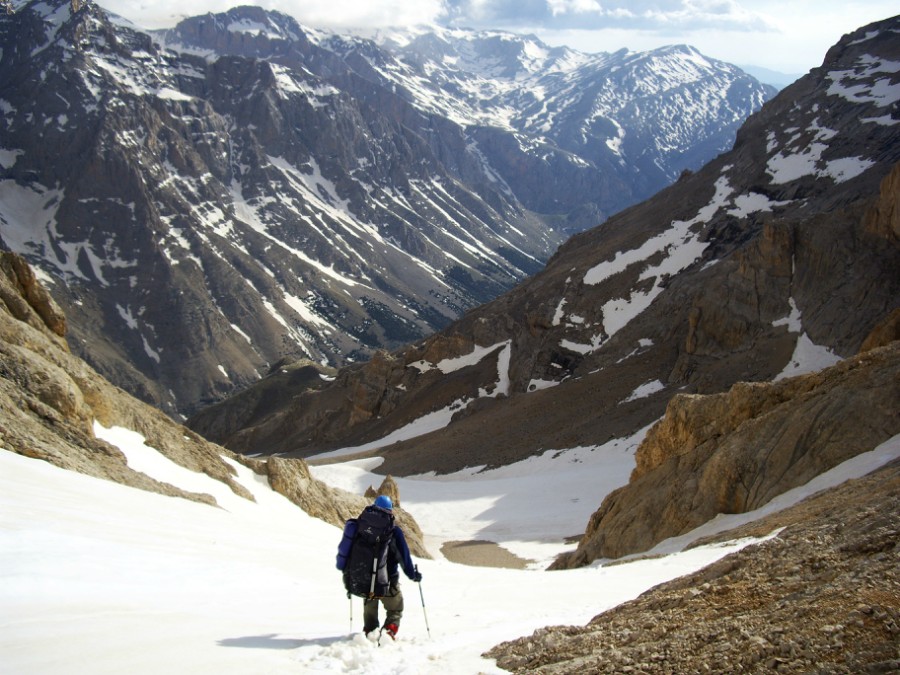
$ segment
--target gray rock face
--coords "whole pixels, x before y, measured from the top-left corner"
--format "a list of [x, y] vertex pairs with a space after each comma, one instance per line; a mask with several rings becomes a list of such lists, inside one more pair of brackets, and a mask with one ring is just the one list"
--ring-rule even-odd
[[[0, 217], [2, 245], [28, 258], [67, 313], [71, 348], [116, 384], [171, 414], [185, 415], [248, 386], [285, 358], [333, 367], [361, 361], [380, 348], [393, 349], [423, 337], [538, 270], [570, 231], [592, 225], [672, 179], [683, 165], [701, 162], [681, 151], [701, 139], [706, 159], [731, 143], [737, 121], [756, 109], [769, 91], [729, 66], [710, 62], [684, 81], [665, 72], [683, 61], [702, 63], [696, 54], [656, 54], [617, 63], [623, 75], [656, 62], [651, 85], [672, 91], [667, 110], [696, 96], [718, 104], [690, 111], [693, 124], [659, 145], [673, 149], [639, 166], [635, 150], [617, 156], [605, 142], [644, 144], [655, 124], [632, 129], [634, 99], [607, 108], [603, 129], [590, 129], [591, 147], [563, 142], [588, 123], [593, 102], [585, 97], [565, 113], [565, 129], [544, 136], [528, 126], [554, 124], [535, 115], [498, 128], [498, 115], [517, 102], [501, 98], [466, 116], [452, 112], [465, 84], [511, 88], [513, 80], [486, 81], [483, 74], [460, 71], [424, 86], [408, 55], [395, 55], [370, 42], [310, 32], [285, 15], [248, 7], [186, 20], [170, 31], [150, 35], [116, 21], [91, 2], [73, 14], [65, 0], [26, 4], [14, 14], [0, 16]], [[585, 63], [553, 86], [559, 102], [572, 87], [604, 100], [596, 88], [611, 67]], [[536, 70], [525, 88], [547, 87]], [[516, 56], [485, 52], [485, 62]], [[728, 97], [712, 94], [733, 83]]]
[[768, 381], [788, 369], [814, 344], [834, 358], [856, 355], [866, 336], [896, 308], [900, 290], [900, 246], [893, 230], [900, 145], [895, 103], [877, 95], [885, 81], [896, 87], [899, 77], [888, 64], [898, 61], [895, 18], [851, 33], [829, 52], [823, 65], [772, 99], [740, 129], [734, 149], [650, 199], [567, 241], [542, 271], [498, 299], [473, 310], [441, 332], [404, 348], [345, 369], [323, 387], [284, 387], [278, 401], [253, 415], [253, 422], [229, 434], [215, 435], [216, 421], [244, 413], [226, 403], [204, 411], [190, 422], [191, 427], [240, 452], [264, 447], [304, 456], [335, 447], [352, 447], [380, 439], [428, 413], [446, 409], [454, 414], [446, 428], [384, 449], [382, 471], [400, 475], [430, 470], [453, 471], [466, 466], [506, 464], [547, 449], [599, 444], [629, 436], [660, 419], [674, 393], [722, 393], [738, 382]]

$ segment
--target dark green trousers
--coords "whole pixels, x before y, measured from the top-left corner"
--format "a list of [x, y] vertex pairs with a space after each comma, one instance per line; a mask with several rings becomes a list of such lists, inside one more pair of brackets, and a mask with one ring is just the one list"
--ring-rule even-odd
[[388, 594], [381, 598], [368, 599], [364, 600], [364, 609], [363, 613], [364, 623], [364, 632], [368, 633], [380, 627], [379, 618], [379, 602], [385, 606], [386, 617], [383, 625], [394, 624], [399, 626], [404, 607], [403, 597], [398, 582], [391, 582]]

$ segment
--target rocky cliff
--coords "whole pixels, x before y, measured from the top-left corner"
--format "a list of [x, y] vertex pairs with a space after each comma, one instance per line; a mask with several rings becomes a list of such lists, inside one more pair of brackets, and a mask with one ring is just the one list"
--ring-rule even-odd
[[720, 514], [743, 513], [757, 509], [785, 491], [800, 486], [851, 457], [874, 448], [900, 432], [900, 341], [895, 341], [815, 373], [770, 383], [738, 383], [726, 393], [714, 395], [677, 395], [670, 400], [664, 418], [651, 429], [636, 452], [636, 465], [628, 485], [610, 494], [590, 520], [576, 551], [557, 560], [554, 569], [581, 566], [600, 558], [614, 558], [646, 550], [666, 538], [686, 533]]
[[[65, 339], [66, 317], [22, 257], [4, 252], [0, 256], [0, 448], [123, 485], [215, 505], [212, 495], [189, 493], [130, 468], [121, 450], [94, 436], [94, 421], [108, 428], [118, 425], [142, 434], [148, 444], [179, 465], [227, 484], [238, 496], [254, 499], [234, 478], [235, 471], [224, 458], [244, 463], [268, 478], [270, 485], [310, 514], [337, 526], [357, 515], [370, 500], [328, 487], [312, 478], [303, 460], [270, 458], [266, 460], [249, 460], [207, 441], [160, 412], [115, 387], [69, 351]], [[419, 528], [410, 515], [398, 510], [399, 521], [409, 534], [411, 548], [417, 556], [427, 557]]]
[[900, 580], [897, 563], [900, 522], [900, 465], [896, 462], [880, 470], [811, 498], [786, 511], [722, 536], [729, 539], [745, 536], [764, 537], [777, 531], [777, 536], [741, 550], [696, 573], [656, 587], [636, 599], [600, 615], [584, 626], [550, 626], [525, 637], [496, 646], [486, 655], [496, 659], [499, 666], [511, 672], [550, 675], [593, 673], [734, 673], [738, 672], [821, 673], [893, 673], [900, 669], [898, 642], [900, 635]]

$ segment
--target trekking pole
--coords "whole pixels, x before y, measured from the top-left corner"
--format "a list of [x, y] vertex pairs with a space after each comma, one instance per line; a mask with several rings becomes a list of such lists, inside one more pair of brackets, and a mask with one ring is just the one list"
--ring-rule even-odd
[[[420, 596], [423, 609], [423, 613], [429, 638], [431, 638], [431, 634], [427, 614], [421, 582], [421, 580], [417, 582], [419, 587]], [[416, 564], [415, 570], [418, 575], [418, 569]]]
[[347, 595], [350, 602], [350, 623], [351, 627], [350, 632], [352, 635], [353, 631], [353, 598], [350, 592], [348, 590]]

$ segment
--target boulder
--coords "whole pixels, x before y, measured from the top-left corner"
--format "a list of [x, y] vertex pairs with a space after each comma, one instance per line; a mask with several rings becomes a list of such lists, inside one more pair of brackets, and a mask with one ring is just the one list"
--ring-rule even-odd
[[[305, 461], [301, 459], [273, 457], [264, 460], [242, 457], [241, 461], [262, 475], [266, 475], [272, 488], [313, 516], [342, 528], [346, 520], [357, 517], [372, 501], [369, 497], [355, 495], [329, 486], [313, 478]], [[395, 483], [391, 480], [396, 497], [394, 513], [397, 524], [402, 528], [412, 554], [420, 558], [432, 558], [424, 546], [422, 531], [411, 514], [399, 508], [399, 495]]]
[[376, 496], [383, 495], [387, 496], [391, 499], [394, 506], [396, 507], [400, 506], [400, 497], [399, 488], [391, 475], [387, 475], [382, 482], [377, 491]]

